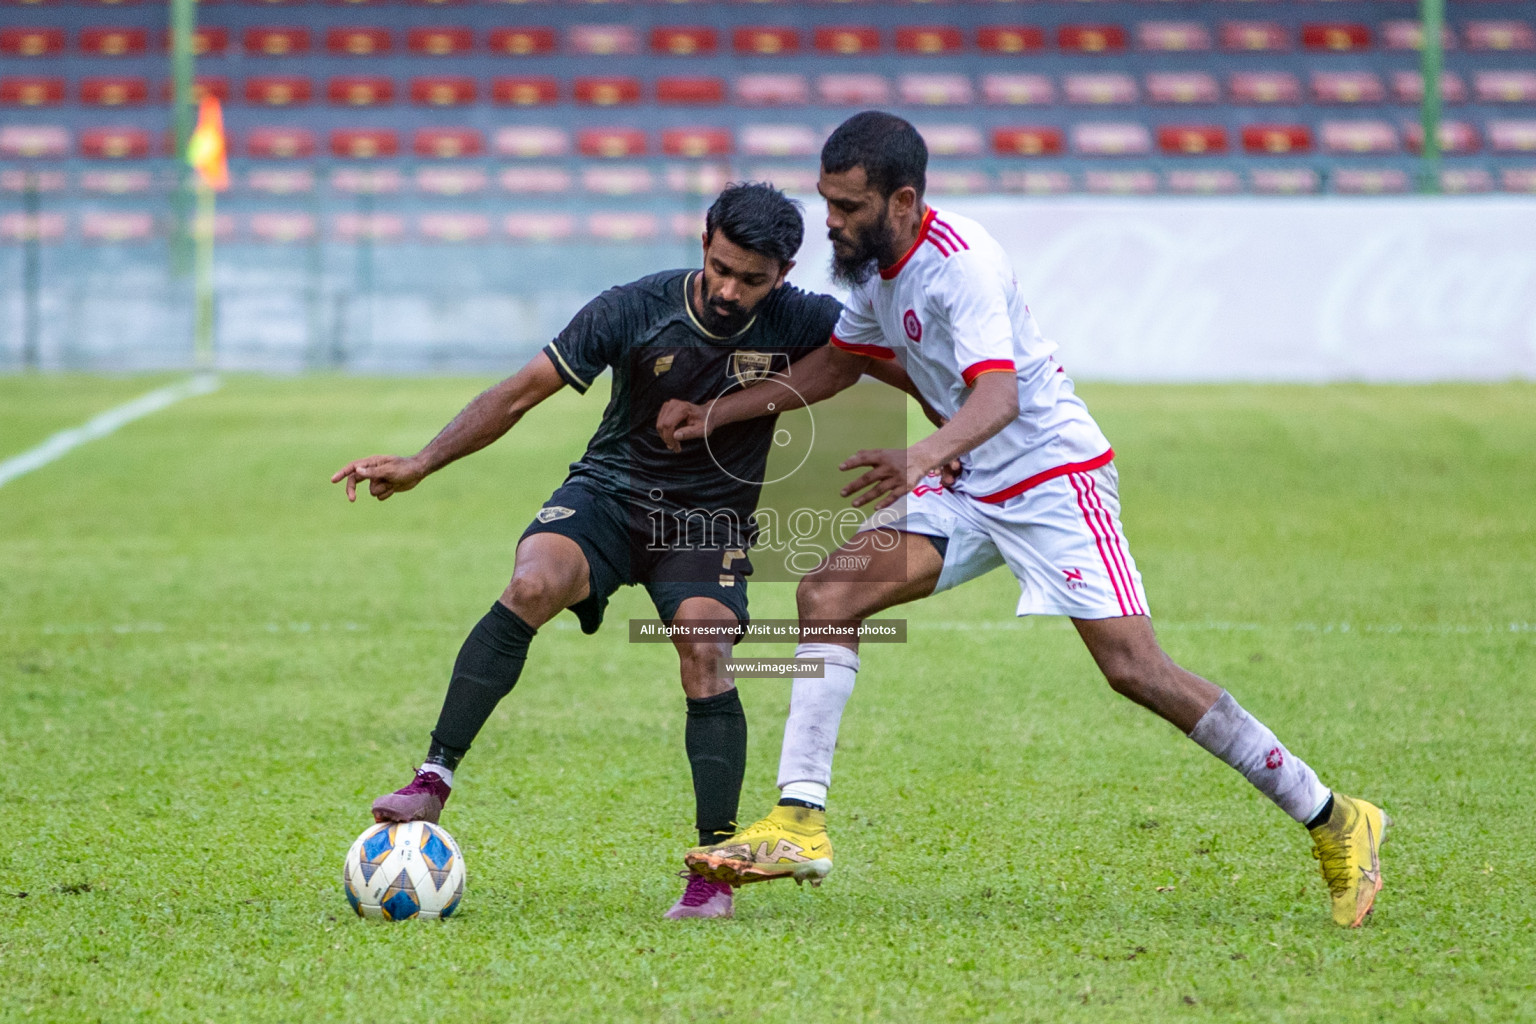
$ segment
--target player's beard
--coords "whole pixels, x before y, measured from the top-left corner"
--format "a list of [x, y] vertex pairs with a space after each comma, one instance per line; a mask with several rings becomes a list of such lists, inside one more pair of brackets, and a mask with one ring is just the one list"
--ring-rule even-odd
[[[876, 222], [859, 237], [847, 255], [839, 255], [837, 247], [833, 249], [831, 272], [834, 283], [850, 288], [861, 285], [874, 276], [882, 262], [894, 262], [892, 231], [886, 211], [882, 209]], [[846, 237], [829, 232], [829, 240], [848, 242]]]
[[724, 337], [732, 336], [738, 332], [746, 325], [752, 314], [752, 310], [743, 308], [739, 303], [726, 302], [711, 294], [711, 283], [709, 274], [706, 268], [702, 282], [701, 293], [703, 299], [702, 308], [697, 311], [700, 322], [710, 333]]

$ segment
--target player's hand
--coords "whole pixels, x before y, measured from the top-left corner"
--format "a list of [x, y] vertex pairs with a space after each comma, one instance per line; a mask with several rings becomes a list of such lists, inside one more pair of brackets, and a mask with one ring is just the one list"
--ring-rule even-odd
[[349, 502], [355, 502], [357, 486], [360, 481], [368, 481], [368, 492], [382, 502], [395, 493], [412, 489], [427, 475], [423, 467], [412, 458], [384, 455], [377, 455], [352, 461], [332, 476], [331, 483], [337, 483], [345, 480], [346, 495]]
[[844, 498], [863, 490], [852, 502], [853, 507], [860, 507], [878, 499], [877, 509], [884, 509], [912, 490], [927, 474], [928, 468], [909, 458], [908, 449], [860, 450], [841, 464], [839, 470], [847, 471], [860, 467], [869, 467], [868, 471], [841, 489], [840, 493]]
[[664, 443], [672, 452], [681, 452], [681, 441], [705, 438], [708, 432], [708, 405], [698, 405], [678, 399], [671, 399], [664, 404], [658, 414], [657, 429]]
[[959, 478], [964, 468], [958, 458], [952, 460], [940, 467], [941, 482], [944, 488], [952, 490], [954, 484]]

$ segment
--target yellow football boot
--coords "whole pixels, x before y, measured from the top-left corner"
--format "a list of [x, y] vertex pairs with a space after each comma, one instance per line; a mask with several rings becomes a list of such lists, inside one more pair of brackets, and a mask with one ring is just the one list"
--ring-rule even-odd
[[685, 862], [693, 873], [734, 886], [786, 877], [819, 885], [832, 868], [832, 849], [826, 826], [826, 811], [794, 806], [776, 806], [770, 815], [719, 844], [691, 849], [685, 856]]
[[1376, 895], [1382, 888], [1379, 849], [1392, 822], [1389, 816], [1371, 803], [1335, 793], [1333, 808], [1328, 821], [1310, 830], [1314, 842], [1313, 855], [1319, 862], [1331, 896], [1333, 921], [1342, 927], [1359, 927], [1372, 911]]

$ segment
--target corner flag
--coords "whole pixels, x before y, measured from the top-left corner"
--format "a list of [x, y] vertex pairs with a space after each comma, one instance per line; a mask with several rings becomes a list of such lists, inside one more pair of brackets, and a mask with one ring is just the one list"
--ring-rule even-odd
[[229, 181], [225, 137], [223, 128], [221, 107], [217, 98], [211, 95], [205, 95], [200, 102], [198, 121], [188, 143], [187, 160], [198, 175], [202, 183], [212, 190], [221, 191], [228, 187]]

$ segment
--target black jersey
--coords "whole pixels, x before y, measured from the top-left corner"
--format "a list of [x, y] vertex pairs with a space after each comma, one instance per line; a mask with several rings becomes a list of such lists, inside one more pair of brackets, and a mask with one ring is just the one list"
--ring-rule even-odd
[[668, 450], [655, 427], [663, 403], [674, 398], [698, 404], [735, 391], [769, 373], [784, 373], [789, 365], [827, 342], [841, 310], [836, 299], [784, 285], [769, 294], [746, 326], [730, 338], [713, 335], [698, 322], [687, 299], [696, 271], [674, 270], [609, 289], [587, 304], [544, 350], [566, 382], [583, 394], [606, 367], [613, 371], [612, 393], [599, 427], [580, 460], [572, 464], [569, 480], [588, 479], [622, 496], [641, 516], [655, 509], [671, 515], [726, 512], [747, 530], [741, 541], [750, 543], [750, 517], [756, 508], [777, 417], [766, 416], [721, 427], [705, 440], [684, 441], [680, 454]]

